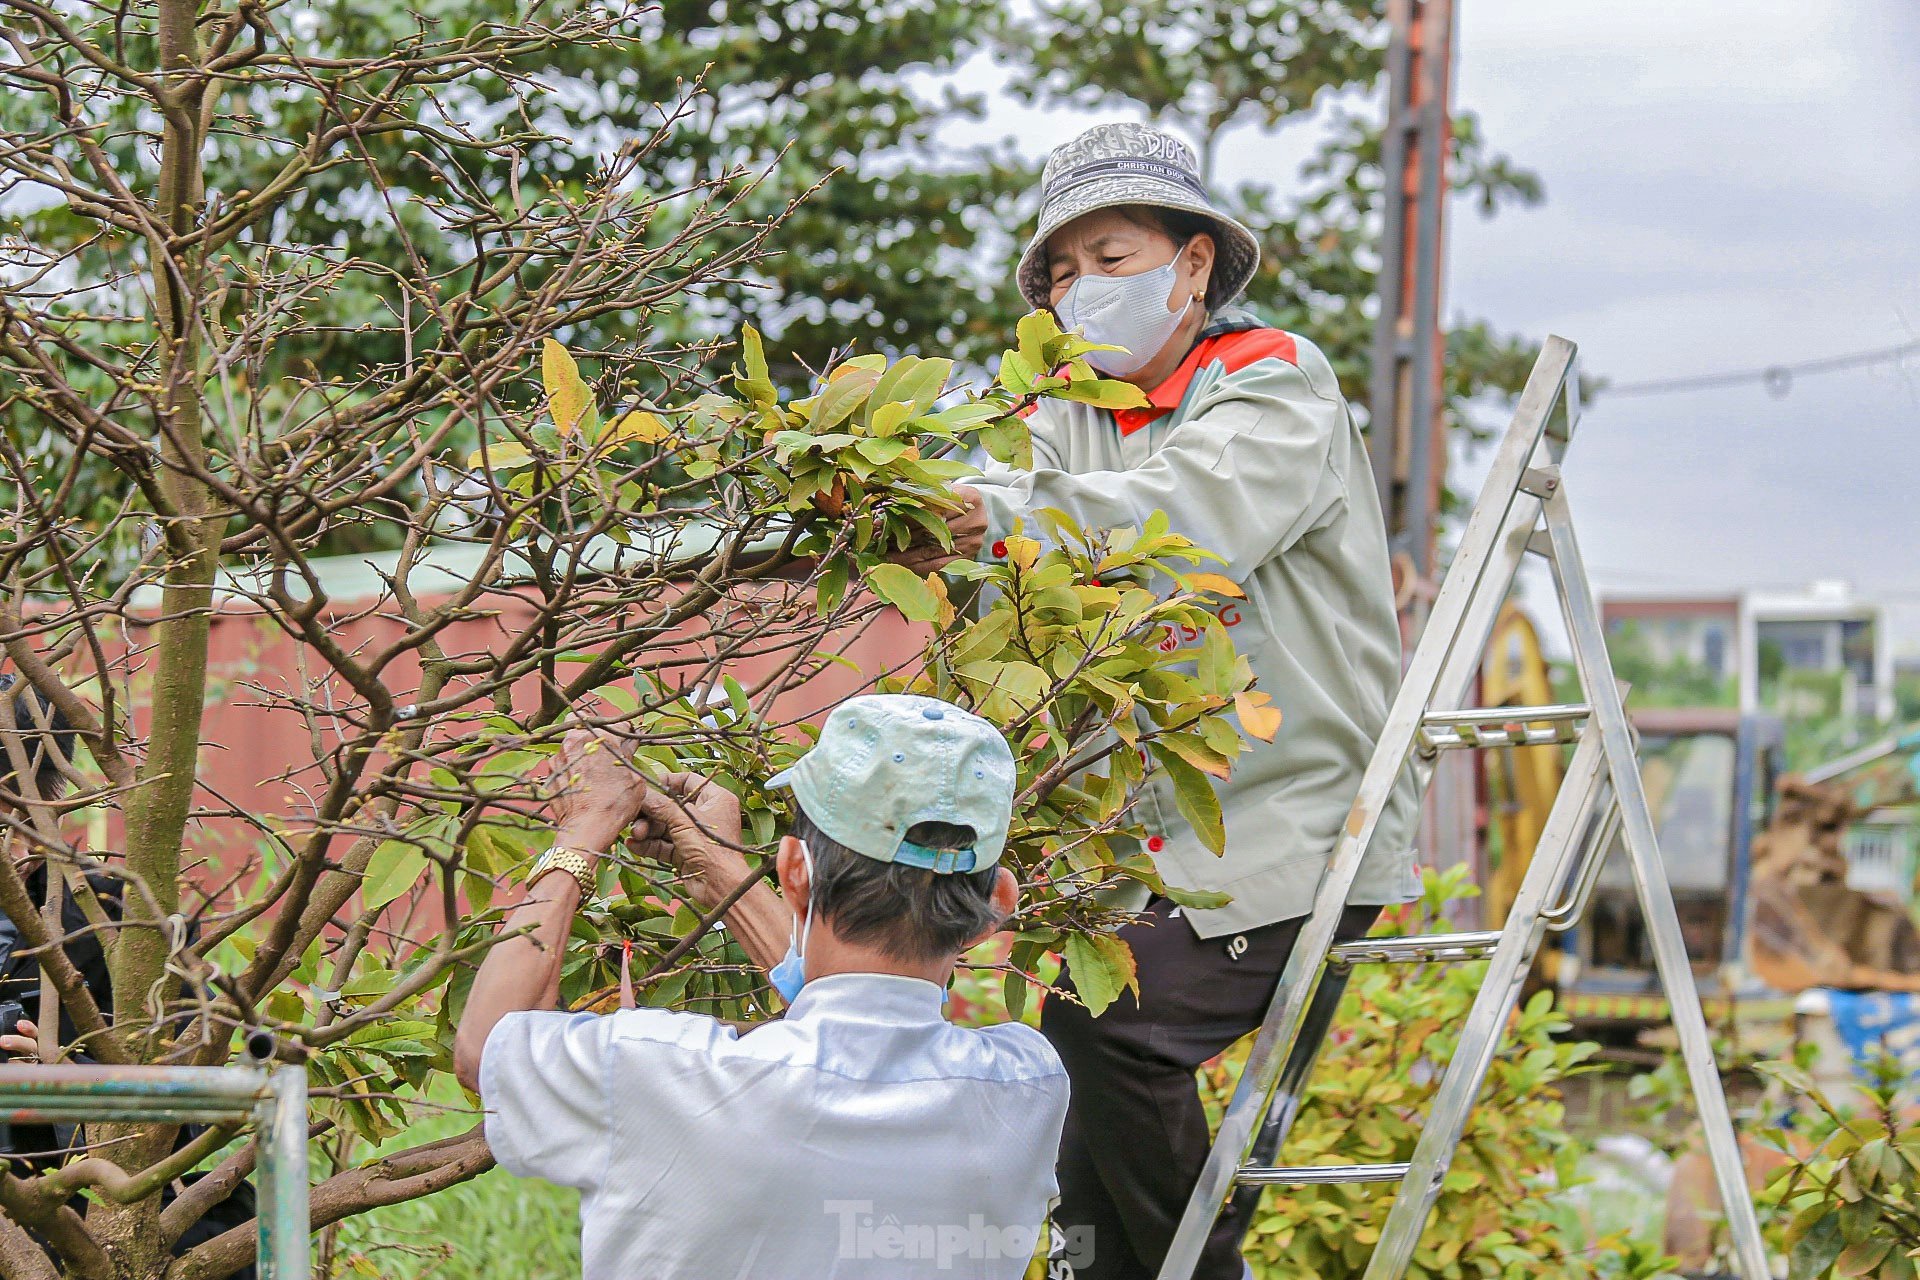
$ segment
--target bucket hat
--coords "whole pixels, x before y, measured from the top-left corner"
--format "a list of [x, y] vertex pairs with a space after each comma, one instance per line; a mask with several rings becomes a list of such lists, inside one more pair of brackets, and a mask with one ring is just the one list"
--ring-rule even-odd
[[1260, 256], [1259, 241], [1249, 229], [1216, 206], [1201, 179], [1194, 149], [1172, 135], [1142, 124], [1116, 123], [1097, 126], [1051, 152], [1041, 182], [1041, 207], [1036, 230], [1020, 261], [1016, 279], [1027, 302], [1038, 309], [1049, 305], [1050, 293], [1045, 247], [1048, 238], [1061, 226], [1093, 210], [1128, 205], [1144, 205], [1199, 214], [1216, 225], [1218, 303], [1230, 302], [1244, 290], [1256, 270]]

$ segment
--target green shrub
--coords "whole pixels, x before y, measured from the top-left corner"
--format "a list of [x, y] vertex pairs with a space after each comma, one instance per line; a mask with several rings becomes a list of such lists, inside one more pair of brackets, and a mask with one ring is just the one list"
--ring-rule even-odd
[[[1542, 992], [1516, 1013], [1507, 1043], [1491, 1070], [1408, 1275], [1416, 1280], [1519, 1280], [1527, 1278], [1638, 1280], [1670, 1274], [1671, 1260], [1629, 1231], [1595, 1232], [1561, 1193], [1583, 1181], [1578, 1167], [1591, 1150], [1567, 1131], [1558, 1083], [1580, 1070], [1597, 1046], [1557, 1040], [1571, 1027]], [[1360, 967], [1356, 970], [1282, 1159], [1291, 1164], [1375, 1163], [1409, 1160], [1438, 1083], [1486, 967], [1482, 964]], [[1393, 1187], [1384, 1183], [1268, 1189], [1246, 1238], [1245, 1251], [1259, 1280], [1348, 1280], [1362, 1275], [1391, 1203]], [[1477, 894], [1463, 867], [1424, 874], [1422, 899], [1375, 933], [1445, 932], [1448, 903]], [[985, 1023], [1005, 1018], [996, 968], [1007, 961], [1003, 943], [971, 956], [980, 968], [962, 971], [953, 989], [955, 1019]], [[1200, 1071], [1203, 1097], [1215, 1124], [1245, 1063], [1245, 1040]], [[1037, 1023], [1033, 1002], [1027, 1001], [1024, 1020]], [[1045, 980], [1055, 971], [1050, 962], [1035, 974]]]
[[1862, 1107], [1842, 1106], [1818, 1087], [1802, 1065], [1765, 1063], [1759, 1069], [1805, 1100], [1794, 1120], [1775, 1134], [1776, 1144], [1789, 1158], [1762, 1193], [1762, 1208], [1772, 1220], [1776, 1246], [1787, 1253], [1790, 1280], [1826, 1280], [1830, 1277], [1868, 1277], [1872, 1280], [1913, 1280], [1920, 1272], [1920, 1101], [1913, 1095], [1905, 1069], [1885, 1057], [1872, 1065], [1861, 1089]]
[[[1558, 1194], [1582, 1181], [1578, 1167], [1588, 1148], [1568, 1133], [1558, 1083], [1580, 1070], [1596, 1046], [1557, 1039], [1571, 1028], [1542, 991], [1517, 1012], [1468, 1124], [1408, 1275], [1448, 1280], [1655, 1276], [1668, 1273], [1669, 1261], [1627, 1233], [1571, 1231]], [[1384, 1163], [1410, 1160], [1444, 1068], [1486, 968], [1484, 962], [1465, 965], [1359, 966], [1281, 1159], [1288, 1164]], [[1342, 1280], [1363, 1274], [1397, 1189], [1392, 1183], [1269, 1188], [1248, 1233], [1244, 1250], [1258, 1277]], [[1376, 933], [1445, 932], [1448, 903], [1476, 893], [1461, 867], [1425, 875], [1422, 899]], [[1216, 1120], [1244, 1063], [1245, 1044], [1202, 1071], [1203, 1090]]]

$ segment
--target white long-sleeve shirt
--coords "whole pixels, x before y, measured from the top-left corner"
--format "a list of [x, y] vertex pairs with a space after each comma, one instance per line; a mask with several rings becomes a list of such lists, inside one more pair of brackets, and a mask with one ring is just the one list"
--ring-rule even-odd
[[585, 1280], [1017, 1280], [1031, 1256], [1055, 1188], [1054, 1163], [1069, 1090], [1059, 1058], [1038, 1032], [1019, 1024], [968, 1030], [944, 1020], [941, 989], [927, 981], [881, 974], [837, 974], [809, 981], [784, 1017], [743, 1036], [710, 1017], [643, 1008], [607, 1015], [525, 1012], [504, 1017], [486, 1041], [480, 1074], [487, 1140], [502, 1168], [580, 1189]]

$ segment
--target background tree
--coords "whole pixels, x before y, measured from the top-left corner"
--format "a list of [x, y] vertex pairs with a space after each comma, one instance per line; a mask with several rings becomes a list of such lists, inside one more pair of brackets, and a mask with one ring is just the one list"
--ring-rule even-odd
[[[849, 2], [671, 0], [622, 13], [619, 42], [526, 40], [460, 77], [457, 112], [514, 123], [465, 158], [460, 201], [512, 201], [516, 183], [539, 183], [578, 199], [604, 149], [657, 131], [661, 104], [698, 82], [706, 91], [626, 180], [660, 198], [654, 234], [672, 234], [684, 190], [723, 189], [743, 224], [790, 210], [791, 239], [773, 254], [705, 275], [696, 304], [662, 313], [627, 307], [572, 318], [574, 340], [592, 349], [648, 325], [656, 350], [686, 344], [685, 363], [725, 366], [715, 341], [749, 322], [775, 338], [776, 377], [797, 386], [841, 347], [950, 355], [966, 365], [990, 366], [1021, 308], [1010, 278], [1029, 210], [1016, 199], [1038, 175], [1036, 148], [956, 146], [952, 134], [985, 118], [984, 99], [956, 90], [951, 72], [989, 53], [1028, 100], [1103, 112], [1143, 113], [1195, 140], [1213, 170], [1228, 140], [1265, 148], [1260, 131], [1327, 123], [1316, 157], [1299, 176], [1280, 173], [1227, 194], [1266, 248], [1249, 300], [1273, 322], [1311, 335], [1330, 354], [1350, 396], [1365, 410], [1381, 182], [1377, 136], [1364, 106], [1381, 82], [1385, 30], [1380, 0], [1269, 0], [1250, 6], [1186, 0], [1170, 5], [1084, 0], [1010, 12], [989, 0], [911, 0], [881, 7]], [[446, 175], [403, 129], [361, 128], [355, 143], [388, 178], [384, 187], [361, 165], [325, 165], [273, 200], [271, 217], [240, 220], [232, 234], [242, 244], [263, 236], [336, 249], [349, 240], [364, 260], [449, 270], [471, 253], [463, 227], [432, 213]], [[376, 271], [336, 276], [303, 303], [308, 325], [257, 353], [256, 383], [328, 376], [335, 360], [393, 359], [395, 292]], [[309, 136], [328, 106], [317, 83], [291, 78], [271, 88], [231, 84], [208, 131], [220, 154], [205, 197], [217, 202], [268, 189], [284, 165], [289, 140]], [[519, 0], [309, 6], [300, 16], [301, 57], [316, 61], [366, 59], [426, 32], [448, 42], [518, 22]], [[1450, 337], [1449, 406], [1456, 425], [1469, 429], [1468, 402], [1518, 386], [1532, 352], [1481, 322], [1457, 322]], [[110, 279], [118, 269], [93, 221], [47, 191], [13, 191], [20, 236], [63, 253], [76, 279]], [[1484, 208], [1539, 197], [1538, 181], [1485, 150], [1471, 117], [1458, 117], [1454, 177]], [[142, 171], [138, 102], [97, 103], [100, 156], [125, 173]], [[368, 521], [332, 530], [333, 551], [398, 547], [402, 530], [371, 513]], [[26, 133], [42, 124], [35, 95], [0, 100], [0, 122]], [[738, 248], [753, 231], [709, 226], [705, 242], [714, 252]], [[16, 408], [14, 429], [43, 449], [60, 447]], [[111, 513], [113, 488], [95, 475], [96, 520]], [[472, 446], [472, 423], [454, 423], [455, 444]], [[102, 547], [124, 561], [138, 546]]]

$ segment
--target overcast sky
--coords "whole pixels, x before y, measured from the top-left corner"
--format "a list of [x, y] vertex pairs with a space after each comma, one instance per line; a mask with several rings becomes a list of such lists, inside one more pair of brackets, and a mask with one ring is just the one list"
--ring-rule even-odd
[[[1623, 382], [1787, 363], [1920, 339], [1920, 5], [1909, 1], [1644, 0], [1461, 0], [1456, 101], [1481, 114], [1489, 137], [1543, 174], [1547, 203], [1484, 222], [1463, 209], [1452, 223], [1448, 304], [1527, 333], [1558, 332], [1579, 342], [1588, 367]], [[1892, 606], [1897, 648], [1920, 654], [1920, 356], [1899, 364], [1802, 378], [1780, 399], [1758, 386], [1595, 403], [1567, 461], [1587, 553], [1607, 586], [1660, 590], [1792, 585], [1817, 577], [1843, 577]]]
[[[1446, 309], [1527, 334], [1559, 333], [1578, 342], [1587, 368], [1621, 382], [1761, 367], [1920, 340], [1920, 3], [1903, 0], [1461, 0], [1455, 103], [1481, 115], [1489, 141], [1544, 177], [1547, 202], [1484, 221], [1466, 206], [1451, 213]], [[1843, 578], [1892, 606], [1898, 648], [1920, 654], [1920, 357], [1903, 364], [1802, 378], [1779, 400], [1758, 386], [1596, 403], [1566, 464], [1588, 557], [1604, 587], [1665, 591], [1794, 587], [1814, 578]], [[982, 135], [1013, 135], [1035, 153], [1074, 134], [1087, 118], [1000, 106]], [[1249, 134], [1222, 159], [1226, 178], [1268, 177], [1296, 162], [1305, 141], [1298, 129], [1274, 142]], [[970, 81], [990, 83], [990, 71], [971, 67]]]

